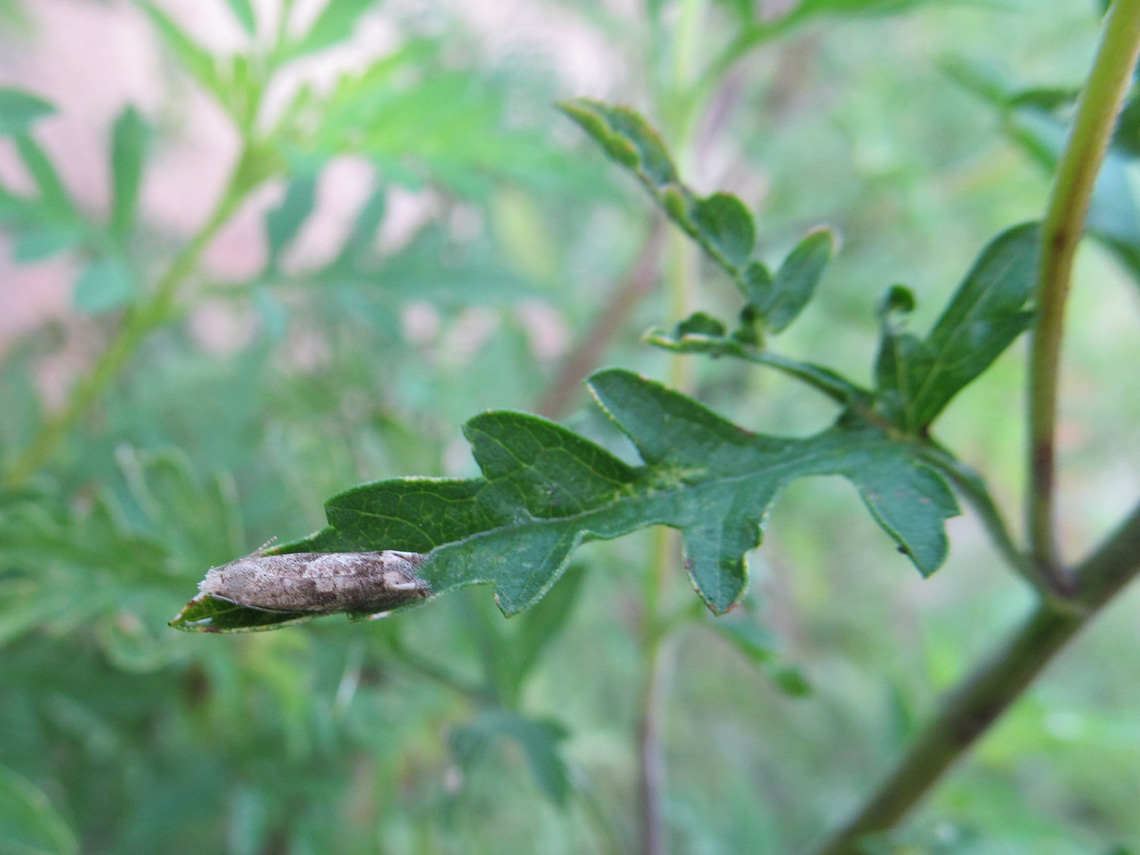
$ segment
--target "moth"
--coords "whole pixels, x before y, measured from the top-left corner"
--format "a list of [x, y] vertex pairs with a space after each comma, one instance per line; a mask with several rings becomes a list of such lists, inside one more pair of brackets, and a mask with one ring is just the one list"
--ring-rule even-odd
[[430, 587], [416, 572], [428, 559], [424, 554], [391, 550], [366, 552], [265, 554], [267, 544], [253, 553], [209, 570], [199, 586], [201, 594], [250, 608], [273, 612], [305, 612], [320, 614], [339, 612], [378, 613], [433, 595]]

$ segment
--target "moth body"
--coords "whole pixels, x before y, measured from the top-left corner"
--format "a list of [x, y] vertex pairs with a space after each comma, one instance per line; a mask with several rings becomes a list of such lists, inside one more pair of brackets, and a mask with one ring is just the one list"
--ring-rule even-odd
[[418, 577], [416, 570], [427, 560], [423, 554], [389, 550], [351, 553], [292, 553], [268, 556], [259, 551], [209, 571], [198, 587], [203, 594], [247, 607], [269, 611], [326, 613], [333, 612], [378, 612], [431, 596], [430, 586]]

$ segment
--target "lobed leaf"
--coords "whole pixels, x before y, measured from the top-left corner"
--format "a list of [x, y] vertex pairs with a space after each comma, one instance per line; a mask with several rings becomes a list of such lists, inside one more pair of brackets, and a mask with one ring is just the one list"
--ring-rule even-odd
[[563, 571], [572, 551], [584, 540], [615, 538], [648, 525], [667, 525], [682, 530], [687, 568], [699, 594], [714, 613], [727, 612], [744, 593], [748, 579], [744, 555], [760, 543], [763, 522], [770, 504], [785, 484], [805, 475], [838, 474], [850, 480], [874, 517], [924, 575], [935, 571], [947, 554], [943, 521], [958, 512], [954, 498], [939, 475], [883, 431], [849, 414], [826, 431], [802, 440], [755, 435], [723, 419], [688, 398], [640, 376], [613, 369], [591, 377], [590, 386], [599, 403], [636, 446], [645, 465], [632, 466], [556, 424], [522, 413], [492, 412], [475, 417], [464, 428], [484, 477], [468, 481], [411, 479], [365, 484], [332, 498], [325, 507], [330, 526], [308, 539], [281, 547], [276, 551], [347, 551], [384, 548], [431, 553], [420, 573], [436, 593], [473, 583], [493, 583], [501, 610], [512, 615], [540, 599]]

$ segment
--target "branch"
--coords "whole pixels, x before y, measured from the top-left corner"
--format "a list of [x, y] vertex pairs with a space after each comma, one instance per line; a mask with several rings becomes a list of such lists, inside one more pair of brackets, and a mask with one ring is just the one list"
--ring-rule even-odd
[[1107, 13], [1101, 42], [1077, 109], [1068, 142], [1060, 159], [1042, 230], [1042, 247], [1036, 296], [1038, 314], [1032, 337], [1029, 374], [1027, 526], [1032, 559], [1042, 573], [1061, 580], [1061, 562], [1054, 536], [1055, 429], [1060, 355], [1065, 307], [1070, 285], [1074, 255], [1082, 233], [1095, 181], [1140, 49], [1140, 0], [1116, 0]]
[[1020, 629], [950, 695], [934, 718], [873, 797], [847, 825], [816, 851], [818, 855], [857, 855], [859, 837], [891, 829], [918, 803], [947, 769], [1010, 707], [1044, 668], [1071, 639], [1140, 572], [1140, 504], [1110, 538], [1075, 570], [1079, 593], [1074, 602], [1080, 608], [1063, 608], [1043, 601]]

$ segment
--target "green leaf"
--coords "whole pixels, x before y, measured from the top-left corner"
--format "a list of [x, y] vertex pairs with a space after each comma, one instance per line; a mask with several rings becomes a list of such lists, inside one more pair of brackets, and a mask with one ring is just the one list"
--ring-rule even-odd
[[201, 594], [189, 602], [170, 623], [171, 627], [184, 631], [222, 633], [253, 632], [280, 628], [301, 623], [316, 617], [313, 613], [297, 612], [275, 612], [247, 607]]
[[562, 630], [573, 610], [581, 591], [585, 573], [581, 566], [571, 566], [563, 575], [560, 581], [543, 600], [520, 616], [517, 639], [514, 647], [516, 659], [514, 684], [517, 690], [533, 670], [545, 648]]
[[771, 333], [778, 333], [785, 329], [799, 314], [811, 299], [817, 284], [834, 251], [835, 242], [833, 233], [826, 228], [809, 233], [787, 257], [774, 278], [771, 289], [772, 297], [770, 303], [761, 310], [766, 321], [765, 326]]
[[876, 367], [876, 390], [887, 416], [907, 432], [923, 432], [957, 393], [977, 377], [1032, 323], [1033, 312], [1023, 309], [1035, 288], [1039, 230], [1034, 223], [1008, 229], [986, 246], [925, 340], [897, 332], [887, 321]]
[[73, 294], [73, 303], [78, 310], [93, 313], [98, 313], [125, 305], [133, 299], [137, 291], [137, 284], [133, 274], [123, 259], [111, 256], [107, 256], [91, 262], [77, 280]]
[[387, 188], [380, 184], [373, 192], [359, 210], [334, 266], [349, 266], [364, 262], [376, 238], [376, 234], [386, 214], [387, 208]]
[[759, 544], [766, 512], [780, 489], [791, 480], [808, 475], [839, 474], [851, 481], [876, 520], [925, 575], [936, 570], [948, 550], [942, 522], [959, 511], [942, 477], [883, 431], [847, 413], [831, 428], [804, 440], [755, 435], [720, 418], [692, 400], [637, 375], [613, 369], [591, 377], [590, 388], [609, 415], [634, 443], [646, 465], [631, 467], [599, 447], [553, 423], [522, 413], [492, 412], [474, 417], [464, 428], [484, 477], [473, 481], [405, 479], [362, 485], [332, 498], [326, 505], [329, 527], [308, 539], [280, 547], [278, 551], [342, 551], [392, 549], [432, 553], [420, 574], [436, 593], [473, 583], [493, 583], [500, 608], [509, 615], [535, 604], [559, 577], [575, 547], [586, 540], [614, 538], [650, 525], [667, 525], [682, 530], [690, 574], [699, 594], [715, 613], [725, 612], [743, 595], [748, 581], [744, 555]]
[[361, 14], [373, 4], [373, 0], [329, 0], [307, 33], [298, 42], [287, 49], [285, 58], [290, 59], [307, 54], [321, 51], [346, 39], [351, 35]]
[[723, 193], [717, 193], [704, 199], [700, 199], [692, 207], [692, 220], [701, 235], [702, 242], [721, 255], [726, 263], [735, 268], [745, 264], [751, 254], [755, 239], [755, 229], [751, 215], [745, 205], [737, 197]]
[[256, 29], [257, 25], [255, 13], [251, 0], [227, 0], [227, 4], [232, 12], [248, 35], [253, 36], [256, 34]]
[[13, 251], [13, 259], [19, 263], [31, 263], [46, 259], [79, 246], [83, 243], [84, 235], [80, 229], [72, 227], [33, 229], [19, 234]]
[[149, 0], [141, 0], [142, 7], [149, 17], [165, 43], [181, 66], [208, 91], [212, 93], [222, 101], [226, 100], [220, 72], [215, 57], [196, 42], [168, 16]]
[[49, 102], [33, 94], [7, 87], [0, 87], [0, 136], [20, 135], [28, 133], [36, 121], [55, 112], [55, 107]]
[[119, 116], [113, 126], [111, 167], [113, 182], [113, 198], [110, 225], [111, 234], [123, 242], [133, 229], [137, 208], [142, 179], [143, 167], [150, 138], [150, 128], [134, 107], [130, 105]]
[[714, 337], [719, 338], [724, 336], [726, 332], [725, 325], [717, 319], [703, 312], [696, 312], [678, 323], [675, 328], [675, 336], [680, 339], [690, 336]]
[[269, 250], [270, 268], [276, 268], [282, 252], [296, 236], [315, 207], [317, 175], [311, 171], [294, 176], [288, 183], [285, 195], [279, 206], [267, 212], [265, 219], [266, 234]]
[[70, 855], [79, 851], [78, 841], [66, 822], [54, 808], [45, 793], [31, 782], [7, 768], [0, 767], [0, 851], [14, 855]]
[[40, 200], [49, 215], [60, 219], [71, 220], [76, 218], [75, 209], [65, 188], [57, 172], [43, 149], [30, 137], [26, 135], [16, 136], [17, 150], [24, 164], [40, 191]]
[[523, 750], [536, 782], [546, 797], [559, 806], [564, 805], [570, 788], [568, 772], [560, 751], [560, 745], [568, 735], [565, 729], [555, 721], [530, 719], [504, 709], [491, 709], [483, 712], [470, 724], [455, 731], [452, 738], [452, 748], [462, 766], [469, 768], [480, 759], [496, 738], [506, 737], [516, 742]]

